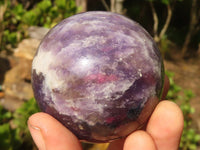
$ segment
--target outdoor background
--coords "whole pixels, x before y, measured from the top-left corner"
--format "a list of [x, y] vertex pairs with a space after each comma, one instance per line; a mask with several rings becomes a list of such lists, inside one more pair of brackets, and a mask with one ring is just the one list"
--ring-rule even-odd
[[[41, 40], [48, 31], [51, 28], [63, 19], [81, 12], [99, 10], [116, 12], [126, 16], [138, 22], [152, 35], [159, 47], [164, 59], [166, 73], [169, 77], [171, 86], [168, 94], [167, 99], [175, 101], [181, 108], [183, 112], [185, 120], [184, 125], [184, 129], [180, 145], [180, 150], [200, 150], [200, 59], [200, 0], [0, 0], [0, 150], [36, 150], [27, 127], [27, 120], [30, 115], [39, 111], [38, 107], [34, 99], [31, 84], [31, 65], [34, 55]], [[83, 143], [84, 150], [105, 150], [108, 144], [89, 144]]]

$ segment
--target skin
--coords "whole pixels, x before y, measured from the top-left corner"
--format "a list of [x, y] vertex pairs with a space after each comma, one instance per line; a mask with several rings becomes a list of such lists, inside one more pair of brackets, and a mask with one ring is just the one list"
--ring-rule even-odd
[[[146, 125], [144, 129], [136, 131], [127, 136], [126, 138], [115, 141], [109, 144], [108, 150], [142, 150], [146, 149], [151, 150], [177, 150], [179, 145], [180, 140], [183, 128], [183, 123], [184, 121], [182, 112], [177, 104], [170, 101], [163, 100], [158, 104]], [[59, 122], [51, 116], [42, 112], [34, 114], [29, 118], [28, 122], [28, 126], [33, 139], [39, 150], [82, 150], [80, 142], [75, 135], [71, 132]], [[163, 94], [162, 98], [165, 97], [169, 88], [169, 81], [167, 77], [165, 77], [165, 81]]]

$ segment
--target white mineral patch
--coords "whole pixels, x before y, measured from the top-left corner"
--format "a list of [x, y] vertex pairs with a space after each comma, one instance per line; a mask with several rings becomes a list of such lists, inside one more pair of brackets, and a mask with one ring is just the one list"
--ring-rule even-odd
[[48, 89], [52, 89], [50, 90], [57, 88], [62, 87], [63, 83], [64, 85], [64, 80], [61, 80], [58, 76], [55, 70], [48, 68], [51, 66], [52, 62], [53, 59], [55, 62], [55, 56], [50, 52], [45, 52], [42, 50], [40, 50], [37, 55], [34, 59], [32, 65], [32, 69], [35, 69], [36, 73], [38, 74], [42, 73], [45, 79], [43, 84], [44, 84], [43, 86], [45, 90]]
[[51, 52], [47, 51], [46, 52], [41, 49], [40, 48], [40, 52], [39, 50], [38, 53], [34, 58], [32, 65], [32, 69], [35, 69], [37, 74], [42, 73], [44, 74], [42, 75], [45, 75], [49, 73], [49, 69], [48, 68], [49, 66], [55, 58], [54, 54], [53, 56]]
[[83, 48], [94, 46], [95, 46], [95, 44], [99, 43], [100, 44], [104, 44], [105, 43], [107, 39], [105, 37], [101, 36], [90, 36], [86, 38], [81, 40], [82, 41], [78, 43], [82, 43], [80, 44], [84, 47]]

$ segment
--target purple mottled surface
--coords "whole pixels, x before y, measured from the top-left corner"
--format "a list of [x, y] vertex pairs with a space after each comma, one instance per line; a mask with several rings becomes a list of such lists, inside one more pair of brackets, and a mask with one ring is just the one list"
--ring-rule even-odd
[[148, 33], [137, 23], [123, 16], [108, 12], [88, 12], [73, 16], [64, 20], [53, 28], [45, 37], [41, 43], [32, 64], [32, 83], [35, 97], [42, 111], [49, 113], [57, 119], [75, 134], [79, 139], [94, 142], [108, 142], [122, 137], [141, 127], [145, 123], [155, 107], [161, 95], [163, 83], [163, 67], [161, 55], [156, 45]]

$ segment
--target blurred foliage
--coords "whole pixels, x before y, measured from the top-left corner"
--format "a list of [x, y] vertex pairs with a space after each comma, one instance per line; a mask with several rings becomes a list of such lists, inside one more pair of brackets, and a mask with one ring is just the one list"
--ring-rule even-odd
[[8, 111], [5, 109], [0, 105], [0, 115], [1, 113], [0, 118], [0, 125], [2, 125], [4, 123], [9, 121], [12, 117], [12, 113]]
[[50, 0], [44, 0], [36, 4], [36, 6], [32, 9], [26, 12], [23, 17], [22, 19], [23, 23], [24, 23], [30, 26], [43, 26], [49, 28], [53, 26], [63, 19], [75, 14], [77, 10], [76, 8], [75, 1], [73, 0], [55, 0], [52, 4], [52, 1]]
[[28, 130], [27, 125], [27, 121], [30, 116], [31, 115], [39, 111], [39, 109], [35, 101], [35, 99], [30, 99], [30, 100], [26, 102], [18, 109], [14, 112], [11, 112], [5, 109], [0, 105], [0, 149], [4, 150], [8, 150], [31, 149], [33, 145], [32, 139]]
[[28, 35], [27, 31], [29, 26], [41, 26], [49, 28], [53, 27], [56, 24], [63, 19], [70, 16], [75, 14], [77, 11], [76, 5], [75, 4], [75, 0], [43, 0], [35, 4], [32, 9], [29, 10], [24, 8], [24, 6], [20, 3], [14, 3], [16, 4], [10, 3], [13, 1], [4, 0], [4, 1], [0, 3], [1, 12], [2, 14], [2, 19], [0, 16], [0, 23], [1, 21], [0, 30], [0, 41], [1, 47], [0, 45], [0, 50], [9, 50], [13, 47], [16, 47], [19, 41], [28, 36]]
[[184, 1], [182, 0], [147, 0], [145, 1], [156, 2], [161, 3], [167, 5], [171, 3], [173, 3], [177, 1]]
[[20, 144], [21, 144], [21, 142], [19, 134], [16, 134], [20, 132], [19, 131], [18, 129], [12, 129], [10, 123], [11, 119], [12, 121], [13, 115], [13, 114], [5, 109], [0, 105], [0, 142], [1, 140], [0, 144], [0, 148], [2, 149], [9, 150], [14, 150], [14, 146], [17, 150], [18, 149]]
[[13, 120], [12, 120], [14, 125], [15, 125], [17, 130], [19, 130], [19, 134], [20, 136], [23, 140], [23, 144], [27, 147], [32, 147], [32, 140], [31, 136], [27, 127], [27, 122], [29, 117], [33, 114], [40, 111], [40, 110], [34, 98], [31, 99], [23, 104], [22, 106], [13, 113]]
[[[174, 102], [178, 103], [183, 113], [184, 117], [184, 127], [180, 143], [180, 145], [179, 149], [182, 150], [197, 150], [197, 145], [199, 145], [200, 143], [200, 135], [197, 131], [192, 125], [192, 121], [193, 121], [191, 116], [195, 111], [195, 109], [191, 106], [190, 102], [193, 97], [195, 96], [193, 92], [190, 90], [183, 90], [180, 86], [176, 85], [173, 79], [174, 73], [166, 71], [166, 73], [169, 78], [170, 84], [170, 88], [167, 97], [167, 99], [173, 100]], [[181, 93], [182, 91], [182, 95]]]
[[[149, 2], [153, 2], [158, 18], [158, 32], [159, 34], [166, 22], [167, 10], [166, 4], [170, 4], [172, 8], [172, 17], [168, 28], [164, 36], [161, 40], [167, 41], [164, 45], [164, 49], [162, 43], [160, 48], [163, 54], [169, 54], [173, 55], [174, 50], [173, 52], [171, 49], [171, 45], [173, 42], [173, 45], [176, 50], [177, 51], [181, 51], [180, 47], [182, 47], [186, 37], [188, 30], [190, 22], [190, 12], [192, 0], [143, 0], [145, 1], [138, 0], [130, 1], [132, 0], [128, 0], [124, 1], [124, 6], [126, 10], [126, 15], [132, 19], [138, 22], [153, 36], [154, 34], [154, 22], [151, 8]], [[200, 42], [200, 29], [199, 31], [195, 33], [192, 37], [189, 47], [189, 55], [193, 56], [195, 55], [190, 55], [196, 53], [198, 49], [198, 45]], [[200, 6], [200, 1], [198, 1], [199, 8]], [[199, 26], [200, 24], [196, 25]], [[199, 17], [198, 20], [200, 19]]]

